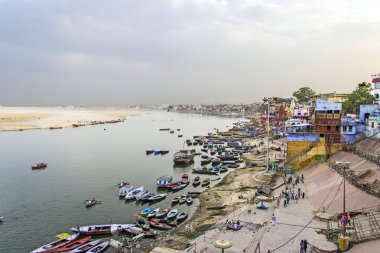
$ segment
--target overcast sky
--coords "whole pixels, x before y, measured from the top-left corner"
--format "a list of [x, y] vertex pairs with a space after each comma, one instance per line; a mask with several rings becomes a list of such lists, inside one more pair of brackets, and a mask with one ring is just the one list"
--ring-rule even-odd
[[249, 103], [261, 100], [263, 96], [291, 97], [292, 92], [303, 86], [309, 86], [318, 92], [350, 92], [360, 81], [370, 81], [370, 75], [380, 72], [380, 1], [326, 0], [276, 0], [272, 1], [258, 0], [174, 0], [168, 1], [146, 0], [0, 0], [0, 105], [113, 105], [201, 103]]

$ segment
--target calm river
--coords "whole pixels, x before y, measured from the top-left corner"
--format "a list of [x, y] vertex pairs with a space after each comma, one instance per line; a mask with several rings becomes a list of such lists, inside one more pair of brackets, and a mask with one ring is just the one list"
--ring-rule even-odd
[[[0, 216], [4, 216], [4, 222], [0, 224], [0, 252], [28, 252], [53, 240], [55, 235], [65, 232], [69, 232], [69, 228], [77, 224], [82, 225], [117, 223], [132, 223], [134, 214], [146, 207], [148, 204], [127, 203], [119, 199], [116, 184], [126, 180], [135, 186], [143, 185], [150, 191], [156, 191], [156, 178], [162, 175], [173, 175], [175, 181], [184, 173], [189, 173], [191, 180], [194, 176], [190, 174], [191, 168], [199, 166], [200, 158], [196, 158], [194, 165], [184, 168], [173, 168], [173, 153], [183, 148], [184, 141], [196, 135], [204, 135], [210, 132], [215, 132], [214, 128], [225, 130], [238, 120], [218, 117], [162, 112], [151, 112], [128, 118], [124, 123], [55, 130], [36, 130], [20, 132], [0, 132]], [[170, 150], [169, 154], [161, 156], [146, 156], [145, 150], [151, 148], [166, 148]], [[85, 199], [95, 197], [103, 203], [86, 209], [83, 203]], [[31, 171], [31, 164], [44, 161], [49, 164], [47, 170]], [[167, 199], [152, 206], [169, 207], [173, 196], [169, 194]], [[182, 129], [172, 134], [167, 131], [159, 131], [159, 128]], [[180, 195], [192, 190], [192, 185], [174, 195]], [[178, 209], [192, 211], [195, 205], [189, 208], [184, 206]], [[176, 137], [179, 133], [183, 134], [183, 138]]]

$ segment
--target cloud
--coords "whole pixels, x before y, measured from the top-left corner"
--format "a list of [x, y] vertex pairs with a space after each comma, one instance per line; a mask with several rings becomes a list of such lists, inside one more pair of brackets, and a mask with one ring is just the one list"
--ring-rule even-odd
[[[380, 4], [375, 1], [338, 1], [248, 0], [190, 0], [146, 1], [136, 0], [120, 1], [80, 0], [74, 1], [14, 0], [0, 2], [0, 83], [2, 104], [19, 105], [87, 104], [92, 105], [180, 103], [249, 102], [258, 101], [265, 95], [288, 96], [299, 87], [307, 84], [319, 92], [329, 92], [333, 90], [348, 92], [360, 81], [369, 80], [371, 74], [378, 71], [379, 62], [378, 31], [380, 20], [377, 11]], [[36, 96], [42, 93], [47, 93], [43, 100]], [[26, 89], [28, 96], [21, 95]]]

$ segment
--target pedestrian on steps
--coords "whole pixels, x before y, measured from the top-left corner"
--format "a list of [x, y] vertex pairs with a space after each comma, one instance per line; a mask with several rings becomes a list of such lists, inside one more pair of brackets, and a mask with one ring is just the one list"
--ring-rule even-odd
[[275, 225], [276, 221], [276, 217], [275, 214], [273, 214], [271, 219], [272, 225]]

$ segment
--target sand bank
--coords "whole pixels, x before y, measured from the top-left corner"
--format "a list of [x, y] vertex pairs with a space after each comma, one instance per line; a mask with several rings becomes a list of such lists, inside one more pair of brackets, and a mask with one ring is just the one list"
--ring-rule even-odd
[[50, 107], [0, 107], [0, 131], [15, 131], [35, 129], [64, 128], [73, 126], [73, 124], [88, 125], [92, 124], [95, 122], [124, 121], [129, 116], [134, 116], [142, 113], [138, 111], [128, 111], [127, 109], [99, 108], [72, 108]]

